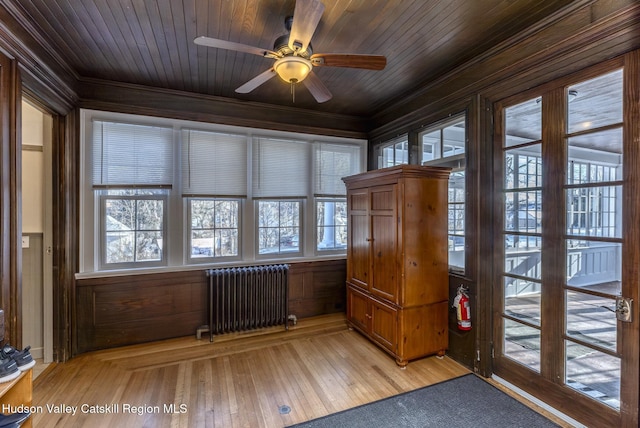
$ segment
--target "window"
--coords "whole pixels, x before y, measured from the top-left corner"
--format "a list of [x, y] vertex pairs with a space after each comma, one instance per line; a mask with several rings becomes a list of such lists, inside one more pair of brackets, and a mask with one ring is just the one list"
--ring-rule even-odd
[[300, 201], [295, 201], [258, 201], [258, 250], [259, 254], [268, 254], [300, 252], [300, 210]]
[[265, 138], [255, 138], [253, 148], [253, 198], [261, 198], [258, 202], [258, 235], [257, 239], [258, 255], [266, 254], [299, 253], [301, 249], [300, 238], [302, 233], [301, 216], [301, 199], [307, 196], [310, 177], [308, 173], [311, 155], [310, 145], [303, 141]]
[[252, 185], [254, 198], [280, 198], [284, 197], [301, 198], [308, 194], [311, 177], [309, 173], [311, 164], [310, 145], [303, 141], [278, 139], [261, 137], [254, 138], [253, 151], [253, 181]]
[[341, 145], [322, 143], [316, 143], [314, 147], [314, 195], [316, 199], [316, 249], [318, 253], [338, 252], [346, 250], [346, 187], [341, 178], [360, 173], [360, 147], [351, 145]]
[[190, 257], [194, 259], [229, 257], [237, 257], [239, 253], [239, 222], [240, 200], [204, 199], [190, 198], [189, 202], [190, 226]]
[[448, 186], [448, 232], [450, 264], [454, 266], [464, 267], [465, 229], [465, 171], [456, 171], [451, 173]]
[[465, 183], [465, 164], [466, 127], [464, 117], [458, 117], [428, 128], [420, 134], [419, 139], [421, 146], [421, 161], [423, 165], [444, 166], [452, 168], [448, 186], [448, 234], [449, 266], [464, 270], [465, 263], [464, 259], [465, 253], [465, 202], [466, 198]]
[[111, 187], [129, 188], [138, 187], [159, 187], [170, 188], [173, 181], [173, 132], [171, 128], [123, 123], [100, 121], [93, 121], [93, 189]]
[[346, 199], [318, 199], [316, 203], [317, 247], [318, 251], [345, 250], [347, 245], [347, 212]]
[[377, 149], [378, 157], [378, 168], [384, 168], [402, 164], [408, 164], [409, 160], [408, 138], [406, 134], [405, 135], [384, 143]]
[[296, 258], [343, 254], [346, 250], [346, 189], [341, 178], [362, 172], [365, 164], [366, 142], [361, 140], [236, 127], [116, 113], [82, 110], [81, 223], [80, 275], [90, 277], [95, 271], [171, 267], [187, 264], [228, 265], [239, 262], [246, 264]]
[[166, 195], [166, 191], [142, 190], [109, 190], [101, 192], [100, 198], [103, 242], [102, 251], [102, 265], [109, 265], [148, 263], [152, 262], [157, 263], [163, 261], [164, 244], [164, 235]]
[[149, 266], [165, 264], [166, 228], [166, 209], [168, 192], [171, 187], [173, 178], [173, 133], [171, 128], [101, 121], [94, 121], [93, 126], [93, 189], [99, 200], [100, 226], [100, 246], [98, 252], [101, 267], [107, 268], [145, 265]]
[[239, 229], [241, 223], [240, 212], [241, 200], [247, 196], [247, 137], [243, 135], [188, 129], [182, 129], [182, 195], [187, 201], [188, 226], [187, 231], [189, 252], [187, 259], [200, 262], [223, 258], [236, 258], [241, 254]]
[[247, 139], [245, 135], [186, 129], [182, 131], [182, 197], [205, 196], [219, 196], [245, 198], [247, 193]]
[[421, 141], [422, 145], [421, 158], [422, 163], [439, 159], [452, 157], [458, 155], [464, 155], [465, 151], [465, 124], [464, 120], [457, 119], [455, 123], [438, 127], [435, 129], [431, 128], [421, 134]]

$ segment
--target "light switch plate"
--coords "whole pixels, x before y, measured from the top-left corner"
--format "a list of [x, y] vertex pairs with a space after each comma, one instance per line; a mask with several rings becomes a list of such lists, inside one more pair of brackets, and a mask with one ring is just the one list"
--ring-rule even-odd
[[29, 248], [30, 244], [30, 237], [28, 236], [24, 236], [23, 234], [22, 239], [22, 248]]

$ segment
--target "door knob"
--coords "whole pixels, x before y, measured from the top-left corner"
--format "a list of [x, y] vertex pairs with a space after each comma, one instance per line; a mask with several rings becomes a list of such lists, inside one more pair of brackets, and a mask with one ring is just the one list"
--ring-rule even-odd
[[632, 305], [633, 299], [620, 296], [616, 298], [616, 308], [615, 310], [617, 319], [624, 322], [632, 322]]

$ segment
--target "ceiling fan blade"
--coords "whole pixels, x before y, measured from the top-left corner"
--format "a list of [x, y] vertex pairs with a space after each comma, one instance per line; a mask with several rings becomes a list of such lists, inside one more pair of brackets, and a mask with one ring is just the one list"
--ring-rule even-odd
[[292, 26], [288, 43], [289, 48], [294, 51], [305, 52], [321, 18], [325, 8], [322, 2], [314, 0], [297, 0], [294, 11]]
[[378, 55], [343, 54], [313, 54], [310, 58], [313, 64], [317, 66], [326, 66], [341, 67], [356, 68], [374, 70], [381, 70], [385, 68], [386, 64], [386, 57]]
[[327, 101], [331, 99], [332, 95], [331, 93], [317, 76], [311, 71], [307, 76], [302, 82], [307, 88], [312, 95], [318, 103], [322, 103]]
[[250, 80], [241, 86], [236, 89], [235, 92], [240, 93], [248, 93], [252, 91], [276, 75], [275, 69], [271, 68]]
[[275, 52], [265, 49], [255, 47], [239, 43], [222, 40], [204, 36], [200, 36], [194, 39], [194, 43], [204, 46], [223, 49], [236, 51], [248, 53], [263, 56], [263, 57], [278, 56]]

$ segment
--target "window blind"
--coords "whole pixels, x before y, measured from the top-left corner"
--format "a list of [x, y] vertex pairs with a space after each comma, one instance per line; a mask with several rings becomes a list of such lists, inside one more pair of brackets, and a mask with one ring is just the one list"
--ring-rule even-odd
[[213, 197], [222, 196], [246, 197], [247, 191], [247, 136], [194, 130], [182, 130], [182, 190], [183, 196], [209, 196]]
[[255, 138], [253, 145], [253, 175], [252, 184], [253, 196], [259, 198], [276, 197], [303, 197], [309, 193], [309, 186], [310, 152], [308, 143], [292, 140], [280, 140], [268, 138]]
[[173, 128], [100, 121], [95, 120], [93, 124], [93, 139], [92, 143], [93, 157], [93, 188], [120, 187], [171, 187], [173, 180]]
[[315, 178], [314, 189], [315, 196], [339, 196], [346, 195], [346, 188], [342, 178], [348, 176], [361, 172], [361, 161], [360, 146], [350, 145], [342, 145], [326, 143], [314, 143], [314, 173]]

